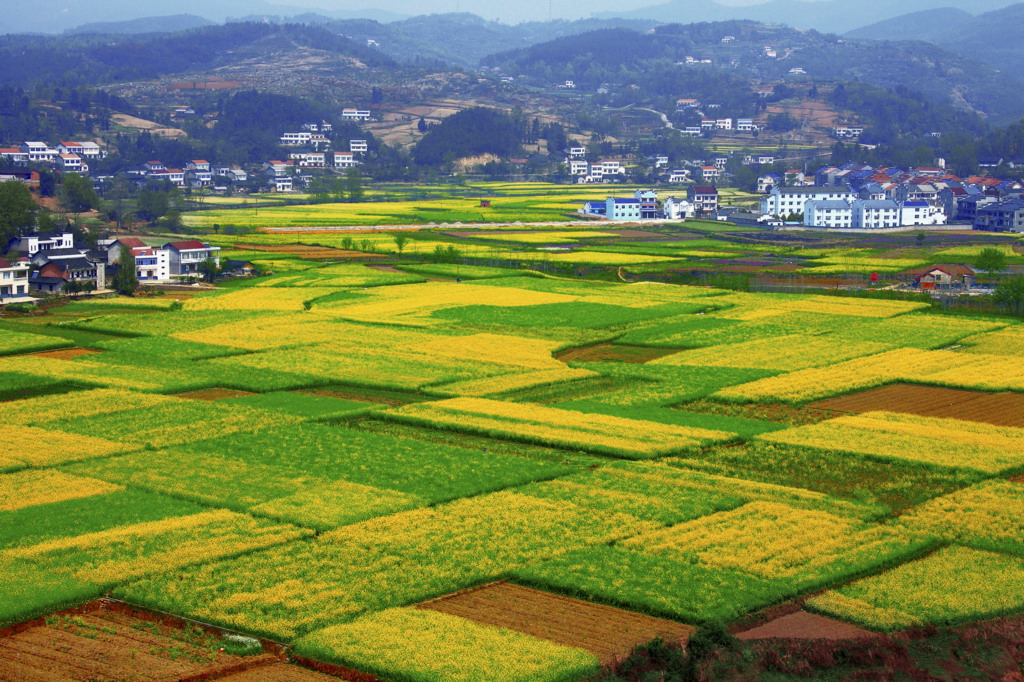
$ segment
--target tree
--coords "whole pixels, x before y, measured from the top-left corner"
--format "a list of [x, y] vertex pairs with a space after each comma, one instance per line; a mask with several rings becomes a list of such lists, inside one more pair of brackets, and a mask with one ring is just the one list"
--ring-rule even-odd
[[64, 175], [60, 193], [60, 200], [66, 210], [73, 213], [80, 213], [100, 206], [100, 199], [93, 186], [92, 182], [81, 175], [68, 173]]
[[420, 133], [426, 133], [428, 129], [428, 126], [426, 121], [422, 116], [417, 123], [417, 128]]
[[1005, 270], [1006, 266], [1006, 257], [1002, 251], [993, 247], [987, 247], [982, 249], [977, 258], [975, 264], [978, 269], [986, 273], [991, 277], [995, 273]]
[[404, 249], [407, 244], [409, 239], [408, 236], [402, 233], [398, 233], [393, 237], [396, 248], [400, 256], [403, 253]]
[[118, 271], [111, 280], [111, 284], [114, 290], [120, 294], [129, 296], [133, 295], [138, 288], [139, 284], [136, 269], [136, 261], [134, 256], [128, 247], [122, 246], [120, 250], [119, 263]]
[[926, 234], [923, 232], [918, 232], [915, 238], [918, 247], [923, 247], [926, 239]]
[[360, 171], [356, 168], [351, 168], [346, 172], [345, 183], [345, 187], [348, 197], [348, 201], [353, 202], [358, 202], [364, 197], [364, 191]]
[[144, 220], [152, 222], [166, 214], [170, 209], [170, 198], [168, 192], [152, 187], [147, 187], [139, 193], [138, 200], [137, 215]]
[[0, 243], [0, 248], [5, 248], [7, 241], [23, 232], [31, 229], [34, 225], [36, 212], [38, 208], [28, 188], [18, 180], [0, 183]]
[[212, 283], [221, 270], [215, 259], [211, 258], [207, 258], [198, 265], [198, 269], [202, 274], [205, 281]]
[[1010, 278], [1005, 279], [999, 284], [994, 293], [994, 300], [1000, 306], [1006, 309], [1011, 313], [1018, 316], [1024, 316], [1024, 276], [1015, 276]]

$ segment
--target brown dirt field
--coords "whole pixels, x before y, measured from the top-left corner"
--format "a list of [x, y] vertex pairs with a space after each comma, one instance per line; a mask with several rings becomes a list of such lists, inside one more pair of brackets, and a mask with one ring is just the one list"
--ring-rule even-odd
[[674, 406], [672, 408], [694, 412], [746, 418], [796, 426], [817, 423], [840, 415], [830, 410], [816, 409], [812, 406], [798, 406], [780, 403], [766, 404], [742, 404], [720, 403], [706, 399], [699, 400]]
[[737, 639], [746, 640], [773, 639], [818, 639], [837, 640], [856, 639], [880, 636], [875, 633], [844, 622], [803, 611], [799, 611], [778, 618], [767, 623], [736, 635]]
[[67, 348], [28, 354], [33, 356], [59, 360], [69, 360], [83, 356], [97, 354], [101, 352], [97, 350], [81, 348]]
[[187, 137], [187, 133], [183, 130], [175, 128], [165, 127], [158, 123], [124, 114], [115, 114], [111, 116], [111, 121], [116, 124], [124, 127], [147, 131], [155, 135], [170, 138], [183, 138]]
[[371, 258], [384, 258], [388, 256], [379, 254], [370, 254], [358, 251], [350, 251], [325, 247], [302, 245], [269, 245], [237, 244], [233, 247], [240, 250], [252, 250], [273, 253], [282, 253], [296, 255], [303, 259], [311, 260], [324, 259], [358, 258], [362, 259]]
[[200, 676], [220, 677], [226, 673], [248, 667], [277, 663], [279, 659], [272, 653], [243, 658], [215, 651], [215, 639], [189, 639], [182, 628], [153, 623], [96, 603], [75, 615], [63, 614], [23, 629], [17, 629], [0, 638], [0, 680], [13, 682], [67, 680], [179, 680]]
[[555, 358], [566, 363], [573, 361], [598, 362], [606, 361], [639, 364], [643, 364], [659, 358], [676, 353], [679, 349], [656, 348], [610, 344], [605, 343], [563, 350], [555, 354]]
[[283, 663], [275, 665], [258, 668], [220, 678], [234, 682], [335, 682], [338, 678], [320, 673], [309, 669]]
[[590, 651], [604, 663], [625, 657], [634, 646], [660, 637], [666, 640], [686, 640], [697, 629], [687, 625], [540, 591], [505, 582], [499, 582], [421, 604], [418, 608], [433, 610], [465, 618], [475, 622], [507, 628], [560, 644]]
[[812, 403], [811, 407], [849, 413], [857, 413], [880, 410], [921, 416], [950, 418], [991, 424], [999, 426], [1024, 427], [1024, 394], [1010, 393], [993, 394], [966, 390], [907, 384], [895, 384]]
[[239, 398], [255, 395], [255, 393], [233, 389], [221, 388], [213, 388], [176, 394], [175, 397], [211, 402], [224, 399]]
[[356, 391], [329, 389], [308, 389], [310, 390], [293, 391], [299, 394], [322, 397], [327, 397], [360, 402], [365, 402], [390, 406], [400, 406], [408, 404], [410, 401], [395, 397], [380, 396], [361, 393]]

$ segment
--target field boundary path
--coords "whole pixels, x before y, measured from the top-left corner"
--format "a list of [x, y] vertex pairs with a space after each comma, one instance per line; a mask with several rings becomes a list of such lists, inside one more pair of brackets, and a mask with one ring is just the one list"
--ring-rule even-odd
[[460, 222], [435, 224], [376, 225], [372, 226], [359, 225], [341, 226], [286, 227], [269, 227], [261, 228], [263, 232], [274, 233], [329, 232], [367, 232], [408, 230], [412, 231], [433, 229], [515, 227], [592, 227], [596, 226], [607, 227], [614, 224], [615, 228], [645, 225], [680, 224], [681, 220], [652, 219], [635, 221], [588, 220], [568, 221], [527, 222], [465, 223]]

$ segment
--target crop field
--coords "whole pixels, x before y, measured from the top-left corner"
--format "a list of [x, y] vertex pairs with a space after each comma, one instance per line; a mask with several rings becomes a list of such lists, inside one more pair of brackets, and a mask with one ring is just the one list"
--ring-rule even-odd
[[[807, 294], [753, 293], [707, 287], [587, 279], [525, 271], [519, 262], [468, 265], [411, 258], [327, 263], [273, 250], [277, 235], [265, 234], [266, 260], [284, 267], [164, 306], [165, 297], [70, 302], [45, 313], [0, 321], [0, 397], [6, 401], [0, 444], [0, 628], [104, 597], [281, 642], [303, 657], [395, 680], [579, 680], [656, 634], [683, 640], [703, 625], [737, 623], [777, 607], [806, 609], [875, 631], [960, 623], [1024, 611], [1024, 367], [1023, 326], [1011, 318], [937, 314], [924, 302]], [[673, 249], [721, 253], [711, 235], [645, 248], [675, 262]], [[585, 259], [636, 256], [587, 244], [567, 254]], [[87, 618], [101, 629], [96, 651], [127, 633]], [[38, 634], [16, 642], [38, 660], [45, 643]], [[427, 253], [444, 240], [433, 233], [412, 238]], [[325, 234], [316, 248], [342, 248], [343, 235]], [[0, 665], [12, 640], [0, 634]], [[154, 655], [152, 665], [185, 669]], [[381, 250], [391, 236], [373, 235]]]

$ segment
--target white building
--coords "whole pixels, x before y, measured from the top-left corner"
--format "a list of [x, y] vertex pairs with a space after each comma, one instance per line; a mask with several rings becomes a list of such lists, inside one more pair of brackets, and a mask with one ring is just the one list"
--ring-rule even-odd
[[334, 152], [333, 157], [333, 164], [335, 168], [350, 168], [355, 167], [358, 163], [355, 158], [353, 152]]
[[29, 162], [46, 163], [52, 163], [56, 158], [58, 154], [56, 150], [52, 149], [44, 142], [32, 141], [27, 141], [22, 143], [20, 150], [26, 155]]
[[752, 132], [757, 129], [752, 119], [737, 119], [736, 124], [736, 130], [743, 132]]
[[585, 158], [587, 151], [586, 147], [582, 146], [574, 146], [569, 148], [569, 157], [573, 159], [581, 159]]
[[29, 258], [41, 251], [61, 249], [74, 249], [74, 238], [72, 233], [66, 232], [49, 232], [17, 237], [11, 240], [8, 245], [8, 250], [26, 254]]
[[169, 253], [169, 276], [176, 276], [189, 275], [199, 273], [199, 265], [207, 259], [211, 259], [219, 265], [220, 248], [195, 240], [171, 242], [161, 247]]
[[170, 280], [170, 263], [171, 253], [170, 249], [145, 247], [132, 249], [132, 254], [135, 259], [136, 275], [140, 282], [161, 282]]
[[9, 303], [28, 296], [30, 264], [24, 261], [17, 261], [13, 262], [0, 258], [0, 303]]
[[579, 159], [567, 159], [566, 162], [569, 168], [569, 174], [577, 176], [586, 176], [589, 172], [590, 165], [587, 161]]
[[690, 181], [690, 171], [683, 169], [678, 169], [671, 171], [668, 180], [669, 183], [682, 183]]
[[673, 220], [681, 220], [693, 217], [694, 213], [694, 206], [689, 200], [673, 197], [669, 197], [664, 200], [662, 208], [663, 213], [666, 219]]
[[344, 108], [342, 112], [342, 118], [351, 121], [369, 121], [372, 117], [372, 113], [368, 110], [362, 110], [354, 108]]
[[88, 169], [88, 167], [83, 165], [81, 157], [76, 154], [65, 153], [67, 154], [59, 154], [57, 157], [57, 166], [62, 170], [66, 172], [82, 172]]
[[827, 228], [849, 228], [853, 226], [853, 208], [847, 201], [839, 200], [810, 200], [805, 202], [803, 225], [805, 226]]
[[368, 140], [349, 140], [349, 151], [356, 153], [362, 153], [364, 154], [368, 152]]
[[308, 131], [302, 131], [300, 132], [287, 132], [282, 135], [280, 139], [282, 145], [289, 146], [302, 146], [308, 144], [314, 135]]
[[900, 204], [900, 218], [902, 226], [918, 226], [941, 225], [946, 224], [947, 217], [942, 209], [923, 201], [908, 201]]
[[760, 212], [764, 215], [784, 217], [794, 213], [805, 213], [805, 204], [809, 201], [821, 201], [838, 200], [850, 203], [856, 198], [854, 193], [848, 188], [833, 187], [781, 187], [775, 186], [770, 193], [762, 198], [760, 204]]

